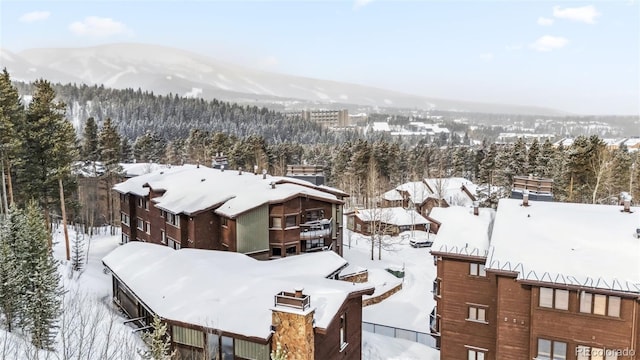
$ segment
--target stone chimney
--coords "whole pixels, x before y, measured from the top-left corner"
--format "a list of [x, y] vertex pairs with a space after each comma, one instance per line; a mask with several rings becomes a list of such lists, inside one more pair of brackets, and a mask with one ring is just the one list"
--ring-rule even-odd
[[473, 215], [478, 216], [479, 216], [479, 202], [477, 201], [473, 201]]
[[310, 306], [310, 301], [309, 296], [303, 294], [303, 288], [296, 288], [294, 293], [282, 292], [275, 297], [275, 305], [272, 309], [272, 329], [273, 333], [272, 342], [272, 350], [276, 349], [278, 343], [288, 351], [288, 359], [313, 360], [315, 359], [314, 319], [315, 309]]
[[523, 193], [523, 199], [522, 206], [529, 206], [529, 192], [528, 190], [524, 190]]

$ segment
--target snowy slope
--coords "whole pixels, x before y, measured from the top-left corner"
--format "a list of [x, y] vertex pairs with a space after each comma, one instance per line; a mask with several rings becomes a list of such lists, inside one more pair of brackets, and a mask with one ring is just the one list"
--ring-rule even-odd
[[[4, 56], [0, 57], [0, 65], [17, 74], [16, 79], [31, 80], [40, 77], [50, 78], [55, 76], [55, 81], [66, 82], [83, 82], [89, 84], [103, 84], [108, 87], [119, 88], [141, 88], [162, 94], [199, 95], [206, 99], [217, 98], [236, 101], [263, 101], [284, 102], [303, 101], [309, 103], [325, 104], [336, 103], [386, 107], [430, 109], [434, 107], [444, 110], [459, 110], [493, 112], [536, 113], [549, 114], [558, 112], [547, 109], [495, 104], [485, 104], [423, 97], [359, 85], [253, 70], [183, 50], [154, 45], [140, 44], [110, 44], [92, 47], [72, 48], [29, 49], [16, 54], [3, 51]], [[10, 61], [9, 56], [14, 58], [21, 57], [19, 61]]]

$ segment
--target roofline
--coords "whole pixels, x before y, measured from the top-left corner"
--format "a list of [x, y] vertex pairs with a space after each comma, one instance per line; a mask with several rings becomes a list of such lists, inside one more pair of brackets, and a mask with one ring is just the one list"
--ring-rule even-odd
[[[375, 291], [375, 287], [370, 287], [364, 289], [351, 292], [347, 296], [345, 300], [342, 304], [340, 308], [334, 315], [330, 321], [329, 324], [333, 323], [341, 312], [340, 310], [346, 301], [357, 297], [361, 297], [364, 295], [373, 295]], [[327, 328], [315, 327], [315, 331], [319, 333], [325, 335], [327, 332]], [[334, 280], [337, 281], [344, 281], [342, 280]]]
[[[304, 196], [308, 198], [312, 198], [318, 200], [322, 200], [334, 204], [339, 205], [343, 205], [344, 201], [337, 199], [333, 200], [319, 197], [314, 195], [305, 194], [298, 192], [288, 197], [280, 199], [274, 200], [270, 200], [256, 206], [237, 213], [231, 216], [221, 214], [217, 214], [231, 219], [235, 219], [239, 216], [244, 214], [250, 211], [265, 205], [277, 204], [281, 202], [285, 202], [299, 196]], [[229, 199], [224, 202], [229, 200]]]
[[630, 298], [640, 300], [640, 293], [636, 292], [631, 292], [620, 290], [615, 290], [607, 289], [576, 285], [546, 282], [533, 280], [523, 279], [516, 279], [516, 281], [523, 284], [528, 285], [543, 287], [548, 287], [565, 289], [570, 290], [586, 291], [592, 293], [598, 293], [608, 295], [613, 295], [626, 298]]
[[486, 256], [481, 256], [467, 255], [455, 253], [436, 251], [431, 250], [430, 253], [435, 256], [439, 256], [444, 258], [448, 258], [458, 260], [474, 260], [479, 261], [486, 262], [487, 258]]
[[286, 183], [298, 185], [313, 189], [320, 191], [329, 193], [337, 196], [339, 195], [343, 197], [350, 197], [349, 194], [338, 189], [330, 188], [317, 185], [311, 183], [307, 184], [289, 180], [285, 175], [285, 177], [281, 177], [274, 183], [279, 184]]

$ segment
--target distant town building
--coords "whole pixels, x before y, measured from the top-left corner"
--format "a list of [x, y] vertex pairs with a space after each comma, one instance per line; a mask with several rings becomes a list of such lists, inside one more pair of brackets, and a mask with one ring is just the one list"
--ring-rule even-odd
[[176, 250], [155, 244], [135, 242], [117, 248], [102, 260], [112, 277], [112, 299], [130, 318], [129, 322], [139, 329], [149, 329], [155, 315], [167, 325], [171, 341], [171, 349], [176, 351], [180, 359], [242, 359], [269, 360], [271, 352], [279, 346], [287, 351], [288, 359], [336, 359], [361, 360], [362, 334], [362, 295], [373, 295], [375, 289], [369, 285], [337, 280], [339, 272], [349, 266], [345, 260], [333, 252], [323, 252], [262, 262], [241, 254], [228, 252], [193, 249]]
[[350, 121], [348, 111], [349, 110], [344, 109], [340, 110], [303, 110], [301, 114], [303, 119], [315, 122], [321, 124], [326, 127], [346, 127], [350, 125]]
[[[432, 314], [430, 331], [438, 338], [442, 359], [601, 359], [636, 360], [640, 345], [640, 318], [638, 310], [640, 306], [640, 246], [638, 216], [640, 208], [631, 207], [628, 200], [621, 206], [531, 201], [526, 199], [500, 199], [494, 221], [487, 217], [480, 227], [471, 228], [473, 214], [462, 218], [444, 220], [431, 250], [438, 268], [433, 291], [437, 305]], [[484, 209], [480, 209], [478, 218], [482, 218]]]

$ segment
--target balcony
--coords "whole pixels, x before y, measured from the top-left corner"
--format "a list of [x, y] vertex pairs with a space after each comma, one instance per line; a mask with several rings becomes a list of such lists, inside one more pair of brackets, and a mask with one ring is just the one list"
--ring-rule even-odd
[[439, 321], [439, 317], [437, 313], [437, 306], [436, 308], [435, 306], [430, 315], [430, 332], [432, 336], [440, 336]]
[[304, 311], [310, 307], [310, 297], [299, 292], [293, 293], [283, 291], [275, 295], [274, 304], [276, 307], [280, 306], [289, 307], [295, 309]]
[[332, 231], [331, 226], [331, 219], [321, 219], [319, 220], [311, 221], [304, 223], [300, 224], [300, 240], [307, 240], [323, 238], [331, 236]]

